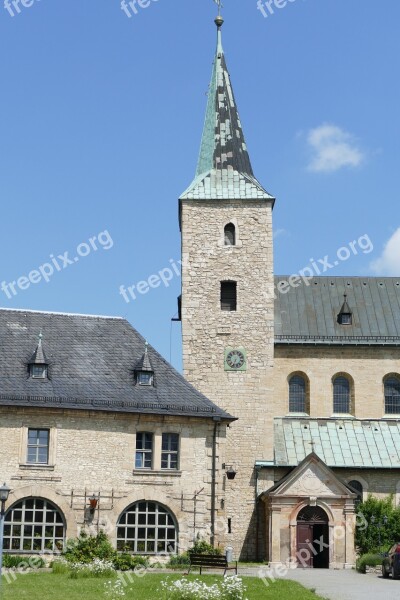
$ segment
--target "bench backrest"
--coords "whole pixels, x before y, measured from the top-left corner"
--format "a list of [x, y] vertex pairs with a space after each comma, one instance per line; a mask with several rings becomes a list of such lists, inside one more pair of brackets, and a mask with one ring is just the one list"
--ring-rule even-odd
[[227, 563], [226, 557], [222, 555], [215, 555], [197, 554], [191, 553], [189, 556], [191, 565], [206, 566], [226, 567]]

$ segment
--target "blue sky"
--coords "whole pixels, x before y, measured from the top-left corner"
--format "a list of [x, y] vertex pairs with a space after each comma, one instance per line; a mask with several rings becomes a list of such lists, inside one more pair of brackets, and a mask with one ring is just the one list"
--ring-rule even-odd
[[[14, 16], [0, 3], [0, 49], [2, 58], [0, 108], [1, 282], [21, 281], [15, 292], [0, 290], [0, 306], [6, 307], [125, 316], [167, 358], [180, 367], [180, 325], [170, 325], [181, 283], [172, 266], [181, 258], [177, 198], [189, 184], [195, 172], [215, 44], [215, 4], [210, 0], [152, 0], [128, 19], [118, 0], [24, 0], [18, 11], [10, 5]], [[354, 246], [359, 250], [330, 270], [329, 275], [400, 275], [400, 226], [398, 188], [400, 123], [399, 35], [400, 3], [396, 0], [290, 0], [277, 0], [265, 18], [254, 0], [225, 0], [223, 42], [255, 174], [267, 189], [278, 198], [274, 213], [276, 273], [297, 273], [313, 260], [335, 257], [338, 250], [367, 235], [374, 249], [364, 242]], [[169, 267], [174, 273], [172, 280], [127, 303], [119, 293], [120, 285], [131, 286]], [[27, 275], [47, 262], [39, 282], [27, 284]]]

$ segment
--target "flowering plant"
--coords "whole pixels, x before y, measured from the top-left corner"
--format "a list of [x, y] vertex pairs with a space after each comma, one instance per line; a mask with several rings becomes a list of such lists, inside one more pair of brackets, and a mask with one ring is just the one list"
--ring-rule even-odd
[[237, 576], [224, 577], [222, 581], [209, 586], [198, 579], [194, 580], [181, 579], [170, 582], [168, 579], [161, 584], [167, 600], [247, 600], [244, 596], [246, 589], [241, 578]]

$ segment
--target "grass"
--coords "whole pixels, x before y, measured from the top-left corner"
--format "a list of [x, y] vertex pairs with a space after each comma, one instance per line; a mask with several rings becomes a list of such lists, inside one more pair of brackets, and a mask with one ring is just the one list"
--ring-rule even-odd
[[[2, 600], [79, 600], [98, 600], [104, 597], [104, 584], [107, 579], [87, 579], [73, 580], [66, 575], [47, 573], [37, 573], [33, 574], [17, 575], [17, 580], [8, 584], [3, 576], [2, 588], [0, 595]], [[251, 600], [287, 600], [293, 597], [297, 600], [321, 600], [321, 598], [298, 584], [288, 580], [279, 580], [273, 583], [268, 588], [260, 579], [249, 577], [244, 577], [244, 582], [247, 587], [247, 597]], [[141, 578], [134, 576], [125, 597], [128, 600], [164, 600], [164, 595], [159, 591], [161, 582], [168, 576], [170, 580], [179, 579], [181, 575], [148, 574]], [[202, 576], [201, 580], [209, 584], [217, 580], [218, 576]], [[188, 579], [195, 579], [199, 576], [193, 575]]]

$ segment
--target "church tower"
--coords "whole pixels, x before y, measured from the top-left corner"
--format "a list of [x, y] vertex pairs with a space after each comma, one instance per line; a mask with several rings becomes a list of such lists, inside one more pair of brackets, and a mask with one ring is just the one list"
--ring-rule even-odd
[[[236, 557], [255, 559], [257, 555], [258, 520], [256, 516], [256, 460], [273, 457], [273, 412], [272, 380], [274, 325], [274, 299], [272, 213], [275, 198], [267, 193], [254, 176], [224, 55], [221, 30], [224, 21], [219, 14], [215, 21], [217, 28], [217, 45], [208, 99], [204, 129], [195, 179], [180, 199], [180, 220], [182, 239], [182, 302], [181, 306], [184, 376], [201, 392], [238, 419], [229, 429], [224, 459], [217, 457], [219, 484], [215, 508], [228, 525], [227, 533], [222, 543], [232, 544]], [[237, 473], [234, 480], [227, 479], [225, 472], [231, 467]]]

